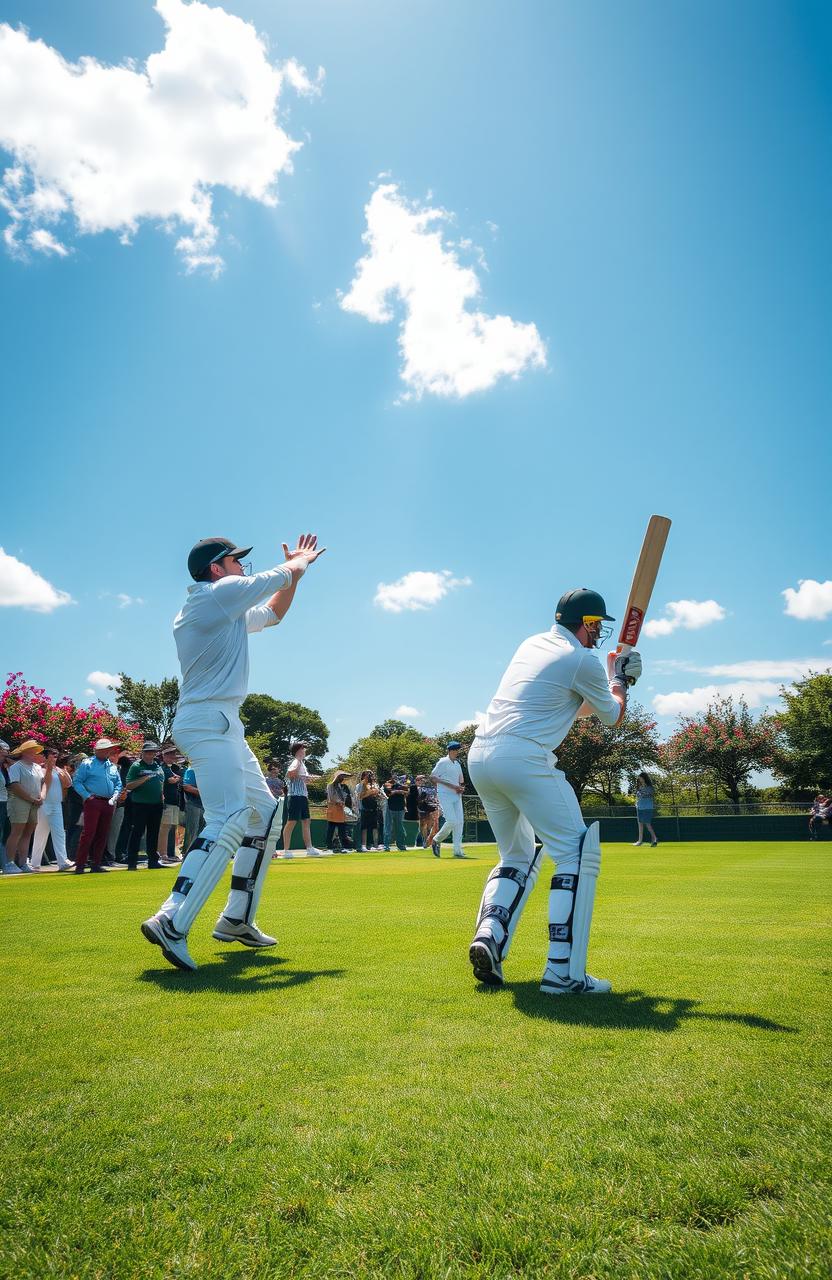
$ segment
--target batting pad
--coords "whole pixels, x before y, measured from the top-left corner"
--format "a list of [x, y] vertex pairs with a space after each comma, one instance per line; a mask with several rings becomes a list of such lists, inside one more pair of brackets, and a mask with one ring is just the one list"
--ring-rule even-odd
[[282, 799], [275, 807], [263, 833], [255, 836], [246, 835], [234, 858], [230, 893], [221, 917], [231, 921], [253, 924], [263, 888], [270, 860], [267, 854], [268, 837], [275, 817], [281, 804]]
[[501, 863], [493, 869], [487, 881], [481, 902], [475, 932], [478, 937], [482, 931], [490, 936], [495, 944], [501, 961], [507, 956], [513, 936], [523, 910], [537, 879], [543, 854], [541, 849], [536, 851], [528, 867], [519, 867], [506, 863]]
[[[171, 925], [180, 933], [185, 936], [217, 884], [231, 858], [235, 856], [243, 840], [252, 810], [248, 806], [231, 814], [221, 829], [217, 838], [205, 852], [200, 866], [195, 869], [190, 883], [180, 889], [185, 895], [171, 918]], [[188, 881], [189, 861], [198, 852], [195, 848], [182, 865], [178, 884]]]
[[600, 826], [597, 821], [589, 826], [582, 839], [577, 890], [575, 896], [572, 920], [572, 936], [569, 966], [569, 977], [577, 982], [585, 979], [588, 945], [594, 904], [596, 885], [601, 863]]

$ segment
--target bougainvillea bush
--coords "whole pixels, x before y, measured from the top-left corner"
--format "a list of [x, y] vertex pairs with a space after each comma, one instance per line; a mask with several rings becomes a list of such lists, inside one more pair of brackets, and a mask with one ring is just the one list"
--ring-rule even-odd
[[28, 683], [21, 672], [9, 674], [0, 698], [0, 736], [13, 747], [28, 738], [57, 747], [62, 752], [90, 752], [95, 741], [101, 737], [109, 737], [131, 751], [139, 750], [143, 738], [138, 726], [115, 715], [104, 705], [94, 702], [85, 708], [78, 707], [68, 696], [54, 702], [43, 689]]
[[762, 715], [755, 720], [742, 698], [735, 705], [731, 698], [715, 697], [704, 713], [696, 717], [680, 717], [680, 727], [665, 746], [667, 761], [682, 768], [698, 769], [716, 778], [735, 804], [740, 804], [740, 788], [746, 786], [753, 771], [777, 767], [778, 760], [777, 740], [778, 724], [773, 717]]

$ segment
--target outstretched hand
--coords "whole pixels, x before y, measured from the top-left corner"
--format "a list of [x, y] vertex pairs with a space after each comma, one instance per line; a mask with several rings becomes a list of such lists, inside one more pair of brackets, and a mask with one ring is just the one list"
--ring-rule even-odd
[[282, 543], [285, 561], [300, 561], [306, 567], [315, 561], [326, 549], [325, 547], [317, 548], [317, 535], [309, 533], [300, 535], [297, 547], [291, 551], [286, 543]]

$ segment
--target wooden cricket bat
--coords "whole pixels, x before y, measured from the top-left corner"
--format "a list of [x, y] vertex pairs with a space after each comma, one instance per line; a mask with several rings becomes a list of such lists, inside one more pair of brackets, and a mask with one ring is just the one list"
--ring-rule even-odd
[[634, 648], [637, 643], [652, 594], [671, 524], [671, 519], [658, 515], [651, 515], [632, 582], [618, 644], [618, 653], [624, 653]]

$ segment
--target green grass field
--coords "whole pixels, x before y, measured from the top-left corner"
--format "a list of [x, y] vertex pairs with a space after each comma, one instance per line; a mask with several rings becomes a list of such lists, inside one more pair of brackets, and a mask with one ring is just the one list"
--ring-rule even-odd
[[474, 914], [495, 850], [475, 847], [467, 864], [413, 852], [272, 865], [258, 919], [280, 937], [276, 954], [223, 946], [209, 938], [219, 892], [191, 934], [198, 974], [177, 973], [139, 935], [138, 923], [158, 905], [168, 876], [20, 877], [0, 882], [3, 952], [2, 1264], [2, 1277], [426, 1277], [829, 1277], [832, 1254], [829, 1111], [830, 844], [731, 844], [606, 847], [589, 967], [615, 984], [610, 997], [550, 1000], [537, 992], [545, 953], [547, 868], [526, 910], [500, 993], [474, 988], [466, 958]]

